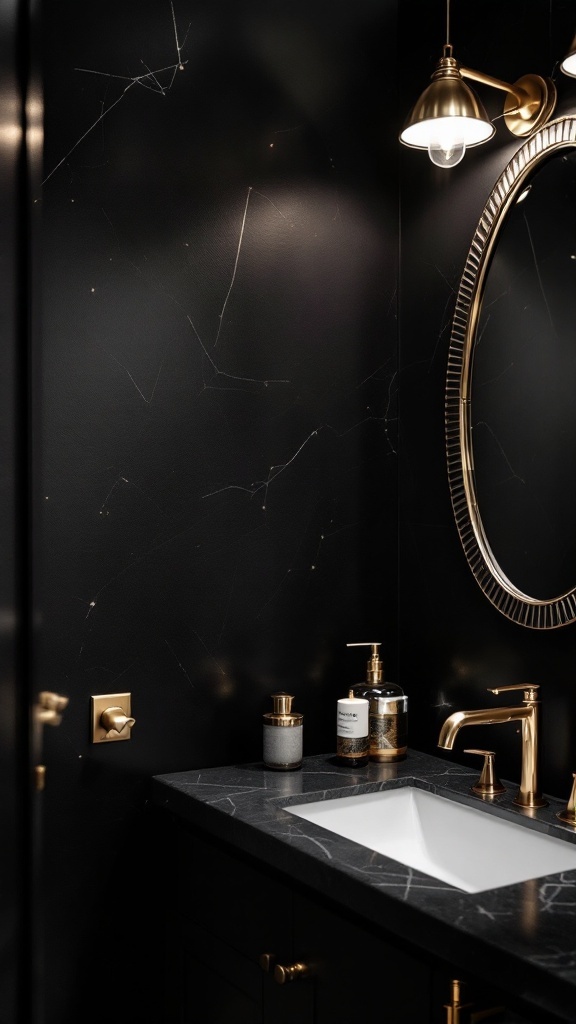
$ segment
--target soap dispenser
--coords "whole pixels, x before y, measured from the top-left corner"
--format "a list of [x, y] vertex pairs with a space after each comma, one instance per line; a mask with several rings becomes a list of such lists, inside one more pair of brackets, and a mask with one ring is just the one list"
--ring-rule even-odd
[[303, 714], [292, 711], [293, 696], [283, 692], [272, 694], [273, 706], [273, 711], [265, 713], [263, 717], [263, 760], [268, 767], [277, 770], [290, 771], [301, 767], [302, 761], [303, 739]]
[[367, 663], [367, 681], [354, 685], [349, 692], [355, 698], [363, 698], [369, 700], [369, 731], [370, 735], [369, 756], [371, 761], [383, 763], [396, 762], [405, 759], [407, 751], [407, 715], [408, 699], [397, 684], [385, 681], [382, 661], [379, 655], [380, 643], [348, 643], [347, 647], [364, 646], [371, 646], [371, 655]]

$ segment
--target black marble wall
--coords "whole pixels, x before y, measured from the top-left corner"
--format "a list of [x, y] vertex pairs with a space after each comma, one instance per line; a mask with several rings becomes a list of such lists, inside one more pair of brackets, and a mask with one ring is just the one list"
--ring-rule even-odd
[[[561, 796], [569, 794], [576, 732], [576, 626], [550, 631], [534, 631], [509, 622], [489, 603], [476, 583], [461, 548], [451, 509], [444, 454], [444, 391], [451, 316], [463, 266], [476, 225], [493, 186], [520, 143], [501, 124], [492, 142], [468, 152], [463, 162], [451, 171], [436, 170], [423, 153], [401, 150], [401, 200], [402, 220], [400, 318], [400, 627], [399, 634], [400, 680], [411, 699], [411, 742], [434, 753], [441, 721], [453, 710], [486, 706], [507, 700], [485, 693], [488, 686], [540, 683], [544, 712], [543, 747], [543, 784], [546, 791]], [[452, 37], [456, 57], [464, 64], [510, 82], [529, 72], [554, 77], [559, 95], [557, 114], [575, 112], [576, 83], [557, 72], [557, 63], [567, 51], [574, 31], [574, 4], [562, 0], [500, 3], [485, 0], [475, 5], [453, 5]], [[503, 400], [524, 410], [509, 422], [507, 439], [498, 452], [518, 469], [519, 451], [528, 463], [540, 459], [551, 464], [553, 435], [541, 410], [547, 406], [562, 415], [557, 391], [551, 391], [544, 369], [547, 354], [540, 350], [538, 359], [525, 361], [531, 385], [545, 396], [535, 423], [525, 397], [511, 381], [509, 394], [502, 386]], [[407, 113], [441, 54], [444, 4], [401, 4], [400, 37], [410, 39], [413, 69], [421, 69], [421, 81], [403, 82], [402, 109]], [[521, 581], [529, 579], [535, 596], [548, 596], [549, 579], [567, 578], [566, 546], [569, 532], [554, 527], [528, 475], [521, 508], [540, 507], [543, 519], [532, 530], [531, 556]], [[520, 747], [516, 727], [512, 724], [497, 728], [469, 730], [459, 736], [456, 752], [445, 756], [466, 763], [462, 748], [484, 746], [497, 751], [502, 776], [519, 779]], [[522, 261], [537, 273], [525, 302], [541, 298], [539, 281], [549, 291], [544, 297], [562, 315], [562, 297], [552, 295], [543, 264], [548, 254], [540, 243], [542, 232], [532, 220], [532, 237], [540, 247]], [[509, 505], [502, 502], [498, 473], [482, 477], [482, 507], [514, 534]], [[537, 314], [507, 324], [512, 340], [524, 337], [525, 345], [550, 345], [550, 332], [534, 335]], [[477, 90], [492, 117], [502, 112], [503, 93], [478, 86]], [[566, 404], [559, 434], [565, 431], [568, 461], [573, 450], [572, 409]], [[506, 288], [513, 303], [518, 301], [522, 275], [511, 272]], [[513, 349], [499, 352], [500, 370], [515, 361]], [[574, 236], [573, 195], [563, 228]], [[564, 292], [566, 310], [573, 306], [576, 283]], [[556, 557], [562, 566], [552, 575], [549, 562]], [[416, 14], [420, 18], [417, 36], [410, 30]], [[555, 187], [548, 208], [556, 210]], [[565, 371], [573, 378], [573, 358]], [[511, 694], [514, 703], [522, 694]]]
[[[452, 708], [487, 704], [486, 685], [540, 681], [546, 706], [544, 788], [561, 795], [569, 783], [574, 730], [575, 628], [534, 634], [507, 621], [482, 597], [460, 548], [447, 490], [443, 430], [444, 384], [451, 311], [466, 253], [486, 197], [517, 145], [504, 129], [450, 173], [434, 170], [424, 155], [398, 148], [396, 132], [442, 51], [445, 4], [402, 0], [397, 47], [395, 2], [365, 0], [351, 4], [160, 0], [105, 0], [94, 6], [44, 0], [45, 182], [42, 195], [43, 318], [37, 346], [41, 363], [38, 501], [42, 513], [36, 548], [40, 633], [35, 660], [37, 684], [70, 695], [62, 728], [46, 731], [43, 859], [44, 1021], [164, 1020], [159, 971], [163, 945], [157, 894], [171, 857], [147, 819], [148, 778], [151, 774], [260, 757], [260, 716], [275, 688], [289, 689], [306, 718], [306, 753], [333, 748], [333, 701], [363, 673], [363, 656], [345, 652], [346, 640], [383, 640], [389, 677], [398, 675], [411, 701], [411, 743], [434, 752], [439, 724]], [[510, 81], [527, 71], [550, 74], [574, 33], [572, 0], [453, 5], [453, 38], [462, 61]], [[136, 724], [131, 742], [93, 748], [89, 741], [89, 695], [131, 690]], [[519, 754], [513, 725], [472, 738], [497, 748], [503, 776], [518, 777]], [[401, 180], [400, 374], [397, 365], [398, 166]], [[562, 110], [574, 110], [574, 84], [558, 78]], [[478, 88], [492, 115], [500, 113], [501, 96]], [[402, 72], [397, 98], [396, 53], [411, 55]], [[398, 439], [396, 403], [399, 382], [402, 401]]]
[[[346, 640], [381, 640], [395, 670], [397, 564], [396, 407], [397, 146], [386, 120], [395, 107], [395, 4], [372, 0], [350, 4], [163, 0], [101, 0], [96, 6], [44, 0], [45, 147], [43, 192], [43, 309], [39, 503], [43, 506], [38, 556], [42, 619], [36, 666], [40, 684], [71, 697], [62, 726], [45, 736], [48, 771], [44, 823], [45, 1020], [51, 1024], [80, 1020], [164, 1020], [153, 986], [164, 940], [155, 923], [156, 896], [166, 865], [147, 823], [146, 799], [150, 774], [261, 757], [261, 718], [275, 689], [289, 690], [305, 717], [305, 753], [326, 750], [334, 744], [334, 700], [364, 675], [364, 655], [345, 651]], [[89, 742], [89, 695], [129, 690], [136, 724], [130, 742], [94, 747]], [[110, 993], [97, 981], [117, 971], [123, 980]]]

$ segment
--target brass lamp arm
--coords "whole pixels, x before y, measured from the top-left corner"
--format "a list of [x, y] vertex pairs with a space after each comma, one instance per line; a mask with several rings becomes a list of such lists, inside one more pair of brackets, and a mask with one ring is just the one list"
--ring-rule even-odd
[[525, 75], [512, 84], [463, 66], [459, 66], [460, 76], [498, 89], [508, 94], [504, 106], [504, 118], [507, 128], [515, 135], [522, 137], [528, 136], [541, 127], [552, 115], [556, 102], [556, 88], [551, 79], [545, 79], [538, 75], [531, 74]]
[[515, 86], [498, 79], [494, 77], [460, 65], [459, 69], [460, 73], [463, 77], [479, 83], [487, 85], [505, 92], [513, 96], [518, 103], [522, 103], [526, 98]]

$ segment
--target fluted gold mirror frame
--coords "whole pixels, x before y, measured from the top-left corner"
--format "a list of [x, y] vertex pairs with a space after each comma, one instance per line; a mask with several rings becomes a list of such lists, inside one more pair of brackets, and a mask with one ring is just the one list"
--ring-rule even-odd
[[485, 532], [477, 499], [472, 442], [471, 397], [473, 354], [486, 278], [492, 254], [509, 209], [515, 202], [533, 171], [557, 150], [576, 147], [576, 117], [562, 117], [548, 124], [533, 135], [517, 152], [500, 177], [487, 202], [472, 241], [461, 280], [453, 319], [449, 350], [445, 400], [445, 422], [448, 477], [453, 510], [461, 542], [472, 573], [485, 595], [502, 614], [520, 625], [535, 629], [554, 629], [576, 621], [576, 586], [555, 598], [543, 600], [526, 595], [508, 579], [494, 556]]

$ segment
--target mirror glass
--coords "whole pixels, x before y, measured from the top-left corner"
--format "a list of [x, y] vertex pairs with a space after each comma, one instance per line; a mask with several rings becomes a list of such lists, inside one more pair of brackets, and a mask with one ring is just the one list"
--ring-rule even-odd
[[490, 194], [472, 241], [457, 296], [450, 343], [446, 389], [446, 450], [451, 501], [461, 542], [477, 584], [500, 612], [520, 625], [547, 630], [576, 621], [576, 329], [576, 116], [554, 120], [529, 138], [513, 157]]
[[560, 150], [543, 162], [530, 177], [502, 223], [486, 277], [474, 343], [471, 383], [471, 431], [477, 498], [484, 528], [495, 558], [507, 577], [524, 593], [546, 600], [570, 590], [576, 579], [576, 151]]

